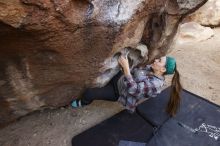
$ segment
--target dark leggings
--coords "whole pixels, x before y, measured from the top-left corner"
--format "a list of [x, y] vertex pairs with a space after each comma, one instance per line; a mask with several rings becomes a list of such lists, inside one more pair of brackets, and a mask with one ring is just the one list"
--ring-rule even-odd
[[117, 82], [120, 77], [121, 77], [122, 73], [121, 71], [116, 75], [115, 75], [107, 85], [103, 87], [99, 88], [87, 88], [84, 92], [82, 96], [82, 97], [81, 101], [82, 105], [86, 105], [90, 104], [93, 100], [104, 100], [113, 101], [117, 101], [119, 97], [119, 94], [117, 86]]

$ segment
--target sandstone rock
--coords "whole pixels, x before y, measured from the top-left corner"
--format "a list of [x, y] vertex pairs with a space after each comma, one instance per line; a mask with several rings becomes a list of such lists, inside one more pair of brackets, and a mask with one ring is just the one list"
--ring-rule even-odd
[[27, 15], [26, 11], [25, 13], [25, 8], [22, 6], [21, 5], [20, 1], [16, 0], [10, 0], [4, 1], [6, 0], [0, 0], [0, 20], [1, 20], [5, 23], [12, 26], [13, 27], [17, 28], [18, 27], [23, 23], [24, 19]]
[[211, 26], [219, 26], [220, 24], [220, 1], [218, 0], [209, 0], [205, 5], [200, 8], [194, 13], [188, 16], [188, 21], [193, 21], [197, 22], [202, 25]]
[[176, 33], [178, 26], [178, 25], [185, 17], [186, 16], [194, 11], [203, 5], [207, 0], [206, 1], [194, 0], [193, 1], [187, 0], [169, 0], [164, 3], [165, 6], [164, 6], [162, 10], [161, 8], [159, 13], [154, 13], [154, 14], [150, 21], [147, 22], [143, 36], [142, 40], [147, 44], [149, 49], [147, 58], [149, 63], [150, 62], [151, 62], [156, 58], [166, 54], [171, 47], [172, 45], [172, 40]]
[[202, 25], [211, 26], [219, 26], [220, 24], [220, 1], [218, 0], [208, 0], [208, 2], [200, 8], [194, 13], [190, 15], [186, 18], [188, 22], [189, 21], [193, 21], [197, 22]]
[[138, 50], [141, 52], [141, 56], [143, 57], [147, 55], [148, 54], [148, 50], [147, 46], [141, 43], [139, 43], [136, 48]]
[[[120, 69], [117, 62], [117, 57], [127, 49], [129, 52], [129, 59], [132, 63], [132, 67], [142, 60], [152, 60], [157, 56], [162, 55], [166, 53], [175, 34], [179, 23], [185, 15], [199, 8], [206, 0], [194, 0], [189, 2], [188, 0], [169, 0], [164, 3], [164, 0], [138, 0], [134, 1], [126, 0], [92, 0], [19, 0], [10, 0], [8, 1], [0, 0], [0, 47], [1, 51], [0, 56], [0, 117], [0, 125], [7, 122], [11, 121], [32, 111], [48, 107], [57, 107], [67, 105], [70, 101], [73, 95], [78, 97], [84, 88], [90, 86], [104, 86]], [[140, 50], [135, 49], [140, 41], [144, 42], [149, 50], [144, 57]]]
[[176, 37], [176, 42], [177, 44], [181, 44], [193, 42], [197, 42], [206, 40], [214, 36], [214, 32], [211, 28], [202, 26], [199, 24], [195, 22], [191, 22], [182, 24], [179, 26], [179, 30]]

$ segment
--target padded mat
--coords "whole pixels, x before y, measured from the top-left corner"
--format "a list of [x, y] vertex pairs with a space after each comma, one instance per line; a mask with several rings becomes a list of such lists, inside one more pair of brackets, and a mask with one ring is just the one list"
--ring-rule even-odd
[[72, 139], [72, 146], [118, 146], [119, 142], [122, 140], [126, 140], [135, 142], [139, 142], [146, 143], [152, 136], [153, 131], [153, 127], [145, 121], [139, 116], [135, 113], [131, 114], [126, 110], [123, 110], [123, 111], [106, 120], [95, 126], [76, 136]]
[[154, 126], [158, 126], [162, 125], [165, 121], [169, 119], [169, 116], [166, 114], [165, 109], [166, 106], [168, 102], [169, 98], [170, 88], [166, 88], [168, 89], [162, 91], [157, 97], [151, 98], [142, 103], [143, 104], [138, 105], [136, 109], [140, 116], [144, 117], [143, 118]]
[[[165, 110], [169, 99], [170, 93], [170, 88], [168, 88], [164, 90], [158, 96], [154, 98], [150, 98], [150, 99], [144, 102], [137, 107], [137, 111], [143, 118], [154, 126], [158, 126], [158, 127], [165, 123], [170, 118], [168, 114], [167, 114]], [[196, 116], [197, 115], [192, 115], [194, 112], [198, 111], [199, 107], [201, 107], [205, 109], [203, 112], [199, 112], [202, 114], [209, 114], [213, 113], [214, 114], [213, 112], [209, 112], [203, 113], [207, 110], [215, 110], [219, 109], [219, 106], [215, 105], [204, 99], [196, 95], [185, 90], [184, 89], [181, 93], [181, 99], [180, 108], [176, 116], [174, 116], [180, 120], [186, 119], [190, 119], [194, 116]]]
[[93, 127], [76, 136], [72, 140], [72, 146], [118, 146], [119, 144], [136, 145], [147, 143], [146, 146], [215, 146], [220, 146], [220, 107], [196, 95], [185, 90], [180, 93], [182, 98], [180, 108], [176, 116], [171, 118], [166, 114], [165, 110], [167, 103], [169, 99], [170, 92], [170, 88], [166, 88], [158, 97], [151, 98], [138, 106], [136, 111], [138, 112], [131, 114], [126, 110], [122, 111], [108, 119]]
[[152, 99], [146, 101], [140, 105], [137, 109], [139, 114], [145, 119], [151, 123], [158, 127], [158, 128], [153, 137], [146, 146], [169, 146], [173, 145], [178, 146], [196, 146], [194, 145], [203, 146], [220, 146], [220, 108], [219, 106], [208, 101], [196, 95], [185, 90], [182, 91], [181, 96], [182, 98], [180, 108], [176, 116], [172, 118], [167, 115], [165, 111], [166, 105], [169, 99], [170, 88], [164, 90], [162, 94], [155, 98], [150, 98]]
[[[153, 137], [147, 144], [147, 146], [219, 146], [220, 144], [220, 137], [218, 138], [216, 137], [220, 136], [216, 129], [214, 130], [213, 128], [215, 127], [210, 127], [210, 129], [206, 129], [201, 127], [193, 128], [178, 121], [174, 119], [171, 119], [163, 125], [162, 126]], [[208, 125], [204, 125], [202, 126], [206, 126]]]

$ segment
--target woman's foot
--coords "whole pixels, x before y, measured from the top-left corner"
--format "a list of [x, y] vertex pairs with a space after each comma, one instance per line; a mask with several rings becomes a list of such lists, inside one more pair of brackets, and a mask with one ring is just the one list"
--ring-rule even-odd
[[72, 101], [71, 104], [72, 108], [75, 108], [82, 107], [81, 100], [80, 99], [76, 99]]

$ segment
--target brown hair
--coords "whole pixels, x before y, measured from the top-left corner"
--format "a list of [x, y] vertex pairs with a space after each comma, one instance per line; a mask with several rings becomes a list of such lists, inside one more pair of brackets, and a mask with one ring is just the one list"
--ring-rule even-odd
[[182, 89], [182, 86], [180, 82], [180, 77], [179, 73], [176, 68], [175, 66], [175, 71], [174, 75], [172, 79], [171, 86], [171, 92], [169, 101], [166, 108], [166, 112], [171, 116], [175, 116], [177, 112], [178, 108], [179, 109], [181, 97], [180, 98], [180, 93]]
[[[173, 79], [172, 77], [171, 88], [170, 98], [166, 108], [166, 112], [171, 116], [175, 116], [179, 108], [181, 99], [180, 95], [181, 89], [182, 91], [182, 86], [180, 81], [180, 77], [179, 73], [177, 69], [177, 64], [175, 67]], [[146, 61], [144, 61], [138, 65], [136, 66], [138, 67], [142, 67], [146, 65], [147, 64]]]

